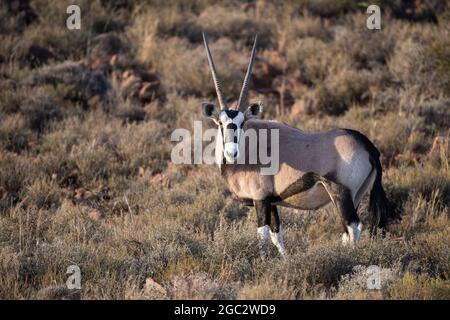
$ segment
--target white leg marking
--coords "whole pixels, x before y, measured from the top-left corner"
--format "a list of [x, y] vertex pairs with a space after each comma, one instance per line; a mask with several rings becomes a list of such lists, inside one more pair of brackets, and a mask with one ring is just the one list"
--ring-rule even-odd
[[348, 243], [352, 245], [356, 244], [360, 239], [360, 236], [363, 226], [361, 222], [357, 223], [351, 223], [351, 224], [347, 226], [348, 233], [344, 234], [342, 240], [344, 244]]
[[270, 235], [272, 243], [276, 246], [279, 252], [282, 256], [285, 256], [285, 249], [283, 236], [281, 228], [281, 226], [279, 232], [275, 233], [271, 231], [270, 230]]
[[259, 227], [258, 226], [257, 231], [258, 239], [259, 237], [261, 243], [263, 244], [267, 242], [269, 235], [269, 233], [270, 229], [268, 225], [263, 225], [265, 226]]

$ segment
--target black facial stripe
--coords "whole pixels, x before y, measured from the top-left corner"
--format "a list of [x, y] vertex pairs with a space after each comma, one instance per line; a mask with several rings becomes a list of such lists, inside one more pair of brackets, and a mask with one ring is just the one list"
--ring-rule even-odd
[[[237, 136], [236, 132], [237, 128], [237, 125], [233, 123], [230, 123], [226, 125], [226, 126], [227, 133], [228, 131], [230, 135], [224, 138], [225, 143], [230, 142], [229, 140], [232, 140], [229, 138], [233, 137], [233, 142], [235, 143], [239, 142], [237, 140]], [[232, 136], [231, 134], [232, 132]]]
[[230, 119], [232, 119], [236, 117], [239, 113], [239, 111], [237, 110], [227, 109], [229, 110], [225, 110], [225, 112]]

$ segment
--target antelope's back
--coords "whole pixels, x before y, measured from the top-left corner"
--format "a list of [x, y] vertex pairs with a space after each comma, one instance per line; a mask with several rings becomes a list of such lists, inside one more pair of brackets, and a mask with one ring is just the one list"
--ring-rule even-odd
[[278, 143], [279, 165], [279, 169], [273, 180], [275, 192], [279, 194], [290, 185], [301, 178], [306, 173], [311, 172], [323, 176], [337, 173], [339, 169], [353, 162], [356, 156], [359, 158], [368, 156], [364, 143], [355, 131], [343, 129], [336, 129], [325, 132], [307, 132], [276, 121], [258, 120], [251, 120], [246, 123], [244, 129], [253, 129], [257, 132], [262, 129], [271, 130], [276, 129], [279, 133], [279, 137], [278, 141], [274, 141], [269, 138], [270, 153], [277, 152], [277, 148], [273, 143]]

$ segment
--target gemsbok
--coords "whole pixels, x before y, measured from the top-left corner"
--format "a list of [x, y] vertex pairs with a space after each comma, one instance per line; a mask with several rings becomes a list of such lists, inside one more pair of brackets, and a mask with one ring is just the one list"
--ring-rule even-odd
[[[369, 210], [373, 218], [372, 233], [377, 227], [385, 229], [389, 218], [393, 217], [382, 183], [382, 167], [379, 159], [380, 153], [371, 141], [360, 132], [349, 129], [337, 129], [326, 132], [306, 132], [279, 122], [255, 119], [262, 114], [262, 103], [247, 104], [248, 88], [256, 52], [257, 36], [255, 38], [249, 62], [236, 108], [228, 108], [221, 86], [220, 80], [204, 33], [203, 39], [219, 105], [218, 109], [214, 104], [205, 102], [202, 106], [203, 114], [213, 120], [218, 126], [216, 141], [216, 162], [220, 168], [221, 174], [234, 197], [255, 208], [257, 216], [257, 234], [264, 244], [270, 238], [281, 254], [286, 254], [277, 206], [284, 206], [304, 210], [312, 210], [320, 208], [331, 202], [341, 217], [345, 233], [341, 236], [343, 243], [355, 244], [359, 239], [363, 227], [356, 210], [363, 198], [370, 189]], [[278, 152], [279, 165], [277, 173], [267, 175], [261, 174], [262, 164], [258, 161], [252, 164], [237, 160], [247, 159], [254, 150], [246, 144], [242, 152], [241, 144], [246, 132], [251, 129], [258, 131], [263, 130], [279, 130], [279, 141]], [[267, 149], [271, 149], [271, 144], [266, 144]]]

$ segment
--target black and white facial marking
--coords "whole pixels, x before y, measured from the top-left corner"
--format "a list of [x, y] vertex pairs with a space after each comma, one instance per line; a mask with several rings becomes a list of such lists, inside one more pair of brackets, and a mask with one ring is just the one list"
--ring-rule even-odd
[[219, 118], [219, 125], [221, 129], [223, 141], [223, 151], [225, 159], [229, 162], [232, 162], [239, 157], [239, 143], [242, 129], [245, 119], [244, 114], [237, 110], [225, 110], [220, 113]]
[[244, 112], [237, 110], [231, 109], [217, 110], [213, 104], [205, 103], [203, 106], [203, 114], [214, 120], [219, 127], [219, 132], [221, 139], [217, 139], [218, 144], [221, 140], [222, 146], [215, 145], [217, 149], [223, 150], [223, 156], [230, 164], [239, 157], [239, 143], [245, 121], [260, 115], [262, 111], [262, 105], [259, 103], [253, 104]]

